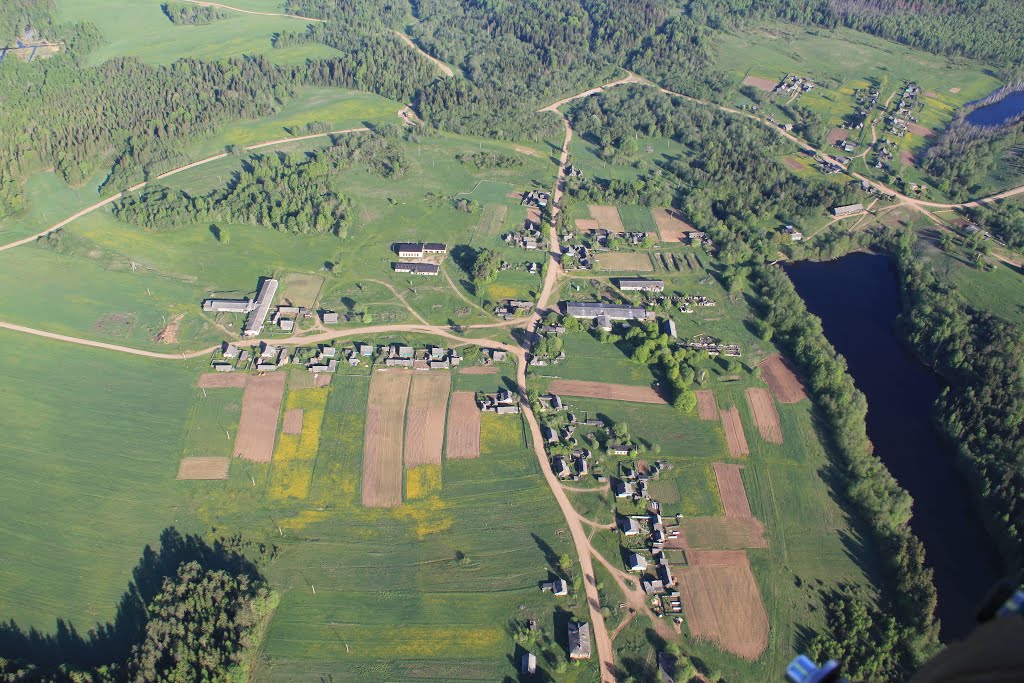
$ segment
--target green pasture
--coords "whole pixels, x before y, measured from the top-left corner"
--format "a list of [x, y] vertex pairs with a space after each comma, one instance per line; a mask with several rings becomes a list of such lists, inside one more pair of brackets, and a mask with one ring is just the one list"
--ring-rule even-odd
[[236, 435], [241, 412], [243, 388], [196, 389], [192, 406], [189, 412], [181, 457], [232, 457], [234, 440]]
[[576, 379], [645, 386], [651, 385], [655, 381], [653, 375], [647, 367], [630, 361], [618, 348], [609, 344], [602, 344], [586, 333], [572, 333], [564, 335], [564, 347], [567, 358], [558, 364], [531, 369], [529, 373], [531, 377], [536, 379], [553, 378]]
[[[286, 52], [279, 57], [271, 45], [271, 38], [276, 33], [290, 31], [304, 32], [307, 22], [289, 17], [253, 15], [227, 11], [227, 17], [207, 25], [189, 26], [172, 24], [162, 11], [159, 0], [141, 0], [127, 4], [116, 0], [76, 0], [58, 3], [58, 19], [63, 22], [89, 21], [99, 25], [104, 37], [104, 43], [90, 55], [90, 63], [98, 64], [116, 57], [131, 56], [148, 63], [168, 63], [184, 57], [207, 60], [214, 60], [250, 54], [265, 54], [272, 60], [287, 64], [303, 61], [308, 56], [326, 56], [326, 54], [310, 55], [308, 50]], [[252, 0], [242, 1], [243, 8], [258, 11], [281, 12], [279, 4]]]
[[5, 511], [0, 526], [0, 543], [5, 561], [0, 562], [0, 598], [4, 620], [13, 620], [23, 631], [33, 627], [50, 634], [60, 618], [81, 633], [113, 620], [120, 599], [147, 544], [157, 545], [161, 531], [172, 524], [184, 532], [201, 530], [190, 513], [180, 507], [181, 500], [175, 479], [195, 398], [194, 382], [206, 359], [188, 361], [159, 361], [73, 345], [0, 330], [0, 341], [5, 349], [2, 362], [6, 399], [0, 417], [5, 475], [0, 482]]

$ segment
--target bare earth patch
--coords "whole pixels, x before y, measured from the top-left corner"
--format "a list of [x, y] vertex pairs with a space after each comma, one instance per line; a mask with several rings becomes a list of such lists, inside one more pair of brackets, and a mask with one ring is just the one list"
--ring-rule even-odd
[[838, 141], [847, 139], [850, 131], [848, 129], [836, 128], [832, 128], [826, 137], [829, 144], [833, 144]]
[[445, 414], [451, 383], [451, 375], [447, 372], [418, 373], [413, 379], [407, 405], [404, 453], [406, 470], [421, 465], [440, 465], [442, 461], [442, 450], [445, 427]]
[[800, 161], [790, 156], [786, 156], [782, 158], [782, 160], [784, 165], [788, 168], [794, 171], [801, 171], [806, 168], [800, 162]]
[[719, 550], [757, 548], [768, 548], [763, 524], [754, 517], [696, 517], [684, 518], [680, 523], [681, 537], [667, 540], [666, 547], [684, 549], [712, 549]]
[[900, 159], [902, 164], [910, 166], [915, 166], [915, 155], [911, 151], [907, 150], [901, 150], [900, 155]]
[[742, 83], [745, 85], [749, 85], [759, 89], [765, 92], [772, 92], [778, 83], [780, 81], [767, 78], [752, 76], [748, 76], [743, 79]]
[[460, 368], [459, 372], [463, 374], [474, 375], [480, 375], [497, 374], [498, 368], [494, 365], [477, 365], [465, 368]]
[[303, 408], [286, 410], [282, 424], [282, 432], [285, 434], [296, 435], [301, 434], [302, 430], [303, 414]]
[[774, 354], [763, 361], [760, 365], [762, 376], [779, 402], [785, 404], [791, 404], [807, 398], [803, 385], [779, 354]]
[[658, 228], [662, 241], [669, 242], [678, 242], [683, 240], [686, 233], [693, 230], [692, 226], [682, 219], [681, 214], [674, 209], [668, 208], [653, 208], [652, 215]]
[[330, 375], [324, 373], [316, 375], [314, 382], [315, 387], [324, 387], [330, 385], [332, 379]]
[[949, 92], [954, 94], [959, 93], [961, 89], [958, 87], [953, 87], [949, 89]]
[[683, 605], [690, 631], [694, 638], [713, 641], [722, 649], [749, 660], [754, 660], [761, 655], [767, 646], [769, 626], [762, 599], [745, 553], [741, 550], [691, 550], [686, 553], [689, 565], [677, 568]]
[[362, 494], [362, 505], [370, 507], [395, 507], [401, 505], [403, 481], [402, 473], [403, 463], [402, 451], [406, 404], [412, 375], [410, 371], [375, 371], [371, 380], [366, 421], [365, 425]]
[[589, 205], [588, 207], [592, 218], [596, 220], [600, 228], [615, 232], [623, 232], [624, 228], [617, 208], [613, 206]]
[[595, 231], [600, 227], [597, 221], [593, 219], [589, 219], [577, 218], [575, 222], [576, 229], [581, 232], [591, 232]]
[[716, 400], [712, 390], [698, 390], [694, 392], [697, 399], [698, 416], [702, 420], [714, 421], [719, 418]]
[[541, 223], [541, 212], [539, 208], [535, 207], [528, 207], [526, 213], [526, 218], [531, 222], [538, 225]]
[[155, 337], [155, 341], [159, 343], [170, 344], [174, 344], [178, 342], [178, 335], [179, 325], [185, 314], [181, 313], [172, 318], [168, 323]]
[[738, 410], [735, 405], [727, 410], [720, 410], [719, 413], [730, 454], [734, 457], [741, 457], [749, 454], [749, 449]]
[[223, 480], [228, 478], [230, 459], [225, 457], [190, 457], [181, 459], [177, 476], [177, 480]]
[[578, 380], [570, 380], [558, 379], [551, 382], [548, 391], [560, 395], [564, 395], [642, 403], [665, 404], [665, 400], [651, 387], [635, 386]]
[[247, 382], [248, 376], [243, 373], [237, 372], [227, 373], [216, 372], [212, 373], [205, 373], [200, 376], [197, 384], [198, 388], [238, 388], [245, 387]]
[[750, 518], [752, 515], [742, 479], [739, 466], [725, 463], [717, 463], [713, 465], [726, 518]]
[[932, 138], [936, 135], [934, 131], [917, 123], [908, 123], [908, 130], [912, 133], [928, 138]]
[[746, 396], [750, 408], [761, 436], [767, 443], [783, 444], [783, 436], [778, 413], [771, 394], [767, 389], [759, 388], [751, 388], [746, 390]]
[[643, 253], [623, 252], [609, 252], [598, 254], [597, 259], [598, 265], [600, 269], [610, 271], [625, 271], [646, 272], [654, 270], [649, 257], [649, 255]]
[[279, 372], [253, 378], [247, 382], [243, 398], [242, 410], [234, 450], [234, 456], [256, 462], [269, 463], [272, 458], [285, 383], [285, 373]]
[[476, 405], [474, 392], [461, 391], [453, 393], [448, 416], [447, 431], [447, 458], [452, 459], [468, 459], [480, 457], [480, 439], [481, 411]]

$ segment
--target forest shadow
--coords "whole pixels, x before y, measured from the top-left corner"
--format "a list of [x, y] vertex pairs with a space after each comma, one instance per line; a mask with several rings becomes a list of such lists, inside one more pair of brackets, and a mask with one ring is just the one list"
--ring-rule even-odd
[[243, 546], [239, 538], [219, 539], [211, 545], [197, 535], [183, 535], [172, 526], [161, 532], [159, 546], [155, 549], [148, 544], [132, 573], [132, 579], [119, 602], [114, 622], [98, 623], [84, 635], [69, 621], [58, 619], [54, 633], [44, 633], [33, 627], [25, 630], [12, 620], [0, 623], [0, 658], [36, 666], [43, 672], [53, 671], [64, 664], [72, 668], [89, 668], [127, 659], [133, 645], [143, 640], [148, 619], [147, 606], [159, 592], [165, 579], [175, 576], [181, 564], [196, 561], [206, 570], [223, 570], [235, 575], [243, 575], [254, 581], [260, 578], [258, 567], [238, 550]]

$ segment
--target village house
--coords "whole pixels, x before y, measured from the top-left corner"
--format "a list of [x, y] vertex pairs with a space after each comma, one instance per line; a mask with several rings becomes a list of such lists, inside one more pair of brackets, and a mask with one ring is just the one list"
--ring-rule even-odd
[[534, 190], [523, 193], [522, 198], [522, 205], [534, 207], [546, 207], [550, 199], [550, 192]]
[[241, 300], [215, 299], [207, 299], [202, 302], [204, 312], [249, 313], [255, 306], [254, 302], [246, 298]]
[[638, 278], [620, 278], [617, 283], [621, 291], [626, 291], [664, 292], [664, 282], [661, 280]]
[[591, 657], [591, 649], [590, 630], [589, 623], [584, 623], [570, 622], [568, 629], [569, 655], [571, 660], [588, 659]]
[[356, 348], [360, 356], [365, 357], [372, 357], [374, 350], [373, 345], [362, 343], [356, 345]]
[[424, 244], [420, 243], [396, 243], [393, 248], [400, 258], [423, 258], [425, 254]]
[[439, 274], [439, 268], [436, 264], [426, 263], [394, 262], [392, 265], [393, 271], [397, 273], [406, 273], [418, 275], [435, 276]]
[[310, 372], [315, 374], [326, 373], [333, 373], [337, 370], [338, 361], [335, 359], [331, 359], [326, 363], [313, 363], [307, 366]]
[[625, 304], [611, 304], [600, 302], [566, 302], [562, 303], [566, 314], [575, 318], [590, 319], [596, 319], [602, 316], [608, 320], [647, 320], [652, 314], [646, 308], [633, 306]]
[[661, 580], [643, 579], [642, 584], [643, 590], [648, 594], [659, 594], [665, 592], [665, 586]]
[[580, 476], [584, 476], [588, 474], [589, 470], [588, 463], [583, 457], [579, 457], [574, 460], [574, 464], [576, 468], [577, 472]]
[[634, 489], [632, 484], [628, 482], [620, 480], [617, 480], [614, 487], [615, 497], [622, 498], [630, 497], [634, 495]]
[[549, 591], [556, 596], [566, 596], [568, 593], [567, 583], [561, 578], [556, 578], [551, 581], [541, 583], [541, 590], [546, 592]]
[[521, 663], [521, 673], [525, 675], [532, 675], [536, 673], [537, 662], [535, 654], [530, 653], [526, 653], [522, 656]]
[[238, 347], [233, 344], [229, 342], [224, 342], [222, 346], [222, 355], [226, 358], [234, 358], [238, 355], [239, 351]]
[[619, 528], [624, 536], [635, 536], [640, 534], [640, 528], [638, 522], [631, 517], [625, 516], [619, 518]]
[[671, 318], [667, 318], [662, 322], [661, 329], [662, 333], [665, 334], [671, 338], [677, 338], [677, 331], [675, 322]]
[[213, 361], [211, 364], [215, 371], [220, 372], [230, 372], [234, 370], [234, 366], [230, 363], [222, 361]]
[[786, 225], [784, 229], [785, 233], [789, 236], [791, 241], [795, 242], [803, 239], [803, 234], [792, 225]]
[[333, 325], [339, 323], [339, 317], [337, 312], [332, 310], [325, 310], [321, 312], [321, 317], [323, 324]]
[[645, 558], [638, 553], [634, 552], [630, 554], [628, 564], [630, 571], [641, 572], [645, 571], [647, 567], [647, 562]]
[[[626, 456], [636, 452], [636, 447], [628, 444], [610, 444], [608, 447], [608, 452], [613, 455]], [[629, 471], [627, 467], [624, 471]]]
[[564, 457], [558, 456], [552, 459], [552, 470], [559, 478], [564, 479], [570, 477], [572, 472], [567, 468]]

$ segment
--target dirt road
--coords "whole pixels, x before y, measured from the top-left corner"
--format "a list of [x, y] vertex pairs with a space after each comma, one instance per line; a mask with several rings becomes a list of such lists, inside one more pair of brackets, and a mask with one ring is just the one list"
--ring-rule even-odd
[[437, 58], [429, 54], [422, 49], [414, 42], [410, 36], [397, 30], [393, 30], [394, 34], [407, 45], [436, 66], [444, 76], [450, 78], [454, 77], [454, 73], [451, 67]]
[[183, 1], [202, 6], [214, 7], [235, 12], [246, 14], [262, 16], [281, 17], [292, 18], [309, 22], [325, 23], [325, 20], [316, 18], [307, 17], [299, 15], [282, 13], [253, 11], [214, 2], [209, 2], [201, 0], [185, 0]]

